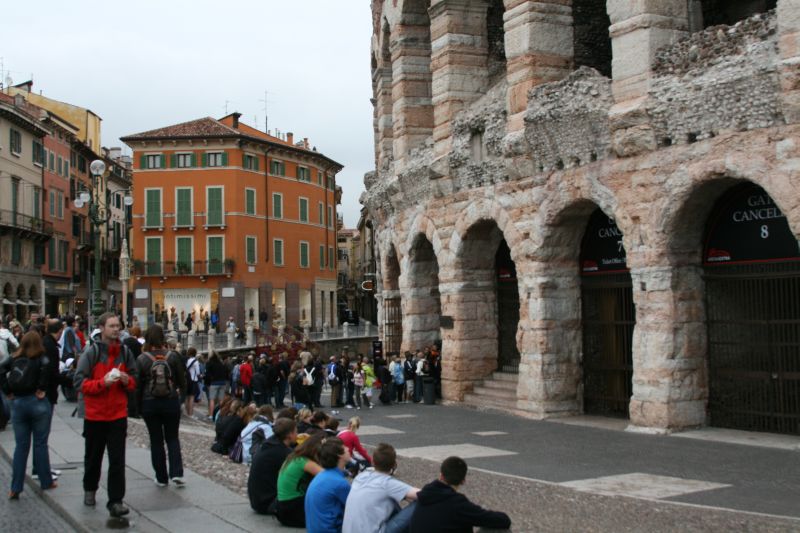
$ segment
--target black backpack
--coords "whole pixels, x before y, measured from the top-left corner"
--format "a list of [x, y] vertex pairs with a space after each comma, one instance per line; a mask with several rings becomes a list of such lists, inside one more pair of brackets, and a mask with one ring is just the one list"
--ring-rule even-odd
[[20, 356], [13, 359], [10, 370], [7, 375], [7, 385], [10, 392], [15, 394], [22, 393], [29, 393], [35, 390], [39, 382], [40, 372], [40, 368], [44, 363], [45, 356], [33, 359], [24, 356]]
[[152, 362], [150, 370], [150, 394], [155, 398], [165, 398], [171, 396], [174, 390], [172, 371], [168, 363], [166, 355], [159, 354], [154, 356], [148, 353], [147, 355]]

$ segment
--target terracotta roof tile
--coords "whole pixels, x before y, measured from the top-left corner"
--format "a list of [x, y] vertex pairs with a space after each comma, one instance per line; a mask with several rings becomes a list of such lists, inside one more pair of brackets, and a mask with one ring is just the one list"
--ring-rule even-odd
[[160, 138], [185, 138], [242, 135], [240, 132], [210, 117], [206, 117], [199, 119], [135, 134], [127, 136], [122, 138], [123, 141], [134, 140], [140, 140]]

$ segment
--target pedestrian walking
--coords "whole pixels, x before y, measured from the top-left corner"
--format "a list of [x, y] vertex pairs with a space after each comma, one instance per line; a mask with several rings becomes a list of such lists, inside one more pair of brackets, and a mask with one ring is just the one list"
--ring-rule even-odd
[[366, 376], [365, 375], [362, 361], [357, 361], [353, 374], [354, 394], [356, 402], [356, 409], [360, 410], [362, 406], [362, 394], [364, 403], [368, 406], [370, 406], [369, 398], [365, 395], [364, 389]]
[[[146, 330], [144, 350], [136, 361], [139, 374], [138, 391], [142, 400], [141, 413], [148, 430], [150, 441], [151, 461], [155, 474], [155, 484], [160, 487], [166, 487], [170, 479], [178, 487], [184, 486], [182, 457], [179, 436], [179, 427], [181, 415], [180, 393], [187, 390], [186, 374], [180, 356], [175, 352], [167, 349], [163, 329], [158, 325], [153, 325]], [[165, 444], [167, 451], [165, 455]]]
[[16, 500], [23, 491], [26, 467], [32, 439], [35, 468], [42, 490], [56, 488], [57, 484], [52, 478], [47, 441], [50, 425], [51, 405], [46, 395], [50, 384], [49, 362], [40, 335], [32, 330], [22, 336], [19, 347], [13, 354], [6, 380], [4, 393], [12, 395], [12, 422], [15, 438], [15, 446], [12, 463], [12, 478], [9, 499]]
[[84, 505], [96, 506], [96, 493], [100, 480], [103, 456], [107, 447], [109, 461], [107, 486], [108, 496], [107, 507], [112, 517], [120, 517], [128, 514], [129, 510], [123, 503], [125, 492], [125, 451], [127, 428], [127, 393], [137, 388], [137, 367], [132, 355], [119, 341], [120, 321], [113, 313], [105, 313], [98, 318], [99, 337], [80, 356], [75, 376], [75, 388], [83, 393], [85, 410], [84, 431], [85, 442]]
[[193, 416], [193, 411], [194, 405], [197, 401], [196, 396], [199, 390], [200, 374], [201, 376], [200, 363], [196, 349], [193, 347], [187, 350], [188, 359], [186, 362], [184, 376], [185, 374], [186, 386], [180, 390], [185, 391], [185, 409], [188, 416]]

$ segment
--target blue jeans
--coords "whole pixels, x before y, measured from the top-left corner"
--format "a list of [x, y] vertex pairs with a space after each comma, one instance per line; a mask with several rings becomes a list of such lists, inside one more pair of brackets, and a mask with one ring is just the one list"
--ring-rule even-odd
[[384, 533], [408, 533], [410, 526], [410, 522], [417, 503], [416, 500], [392, 516], [385, 524]]
[[15, 397], [12, 404], [12, 420], [15, 436], [16, 445], [13, 457], [13, 470], [11, 492], [22, 493], [28, 456], [31, 445], [31, 434], [33, 438], [33, 451], [37, 472], [42, 489], [47, 489], [53, 484], [47, 443], [50, 424], [51, 406], [47, 398], [37, 399], [35, 395]]

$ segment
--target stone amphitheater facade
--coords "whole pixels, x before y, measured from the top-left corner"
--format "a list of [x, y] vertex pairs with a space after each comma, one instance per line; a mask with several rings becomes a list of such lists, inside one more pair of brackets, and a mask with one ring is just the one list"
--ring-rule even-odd
[[497, 369], [499, 332], [494, 250], [505, 240], [516, 270], [519, 312], [515, 341], [519, 356], [518, 379], [507, 409], [534, 418], [570, 416], [584, 412], [582, 285], [579, 257], [589, 218], [598, 208], [615, 222], [622, 235], [635, 313], [632, 341], [632, 388], [628, 409], [631, 429], [658, 432], [707, 425], [709, 392], [707, 307], [703, 262], [703, 241], [708, 218], [720, 196], [745, 181], [763, 188], [782, 211], [795, 238], [800, 230], [800, 0], [728, 2], [687, 0], [373, 0], [372, 64], [376, 170], [366, 175], [362, 201], [376, 229], [379, 323], [386, 324], [384, 301], [400, 298], [402, 315], [402, 350], [414, 349], [441, 338], [443, 354], [442, 387], [445, 400], [460, 402]]

